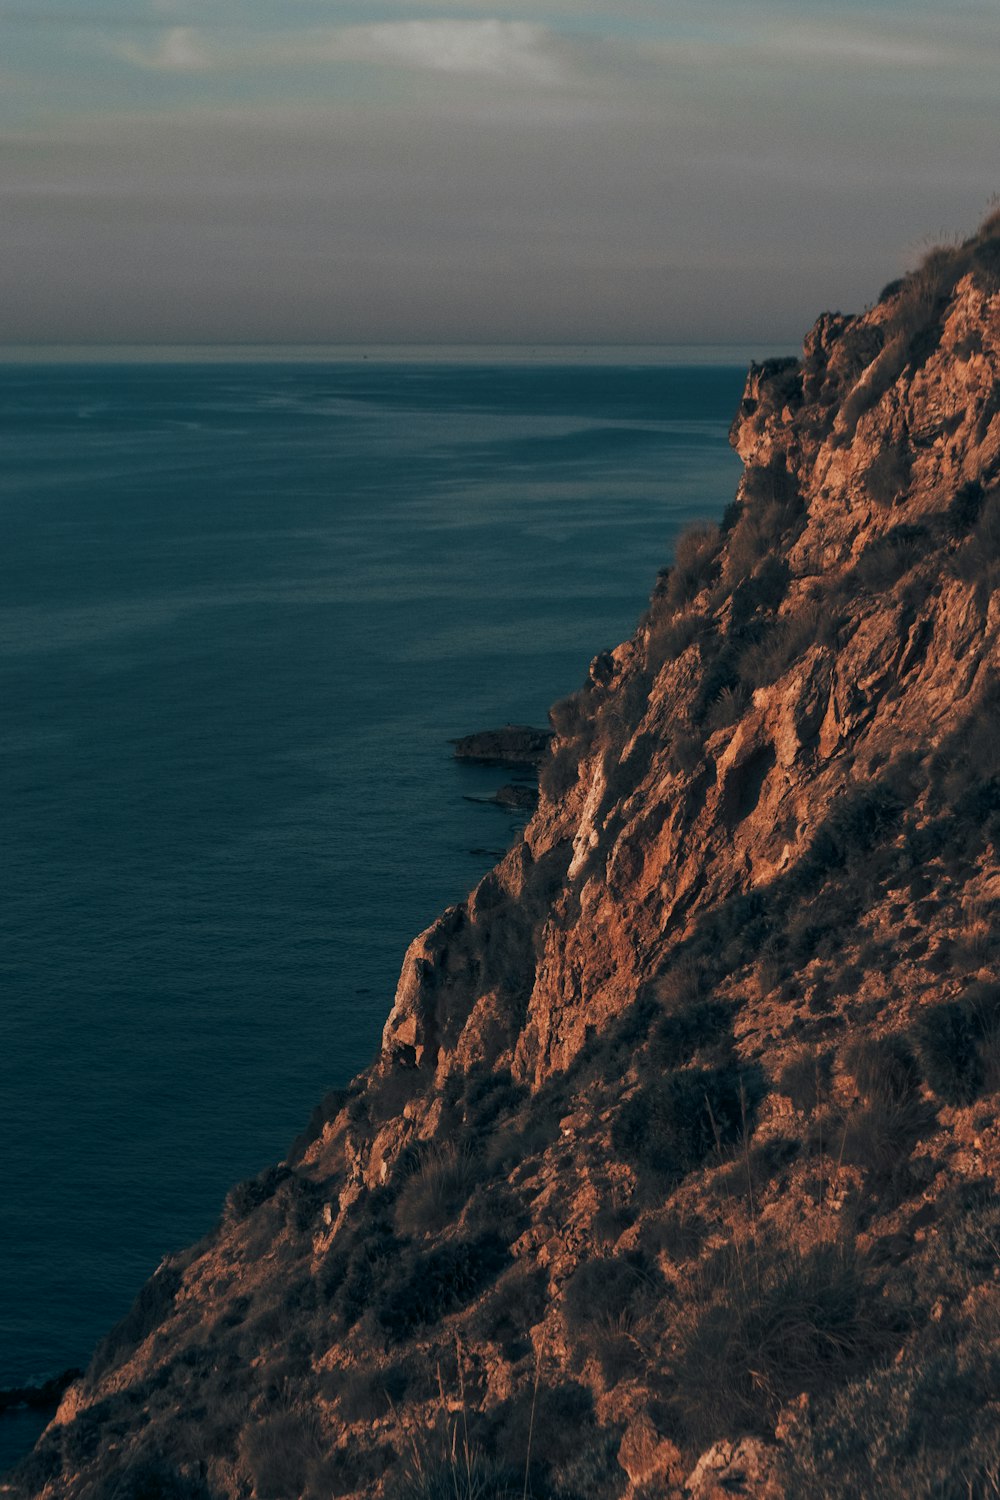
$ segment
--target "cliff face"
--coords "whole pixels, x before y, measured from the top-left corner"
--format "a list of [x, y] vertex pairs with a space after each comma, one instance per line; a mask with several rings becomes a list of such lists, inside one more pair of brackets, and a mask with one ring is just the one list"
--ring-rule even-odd
[[860, 318], [826, 314], [807, 337], [802, 358], [752, 368], [731, 436], [746, 470], [723, 523], [687, 534], [633, 638], [593, 662], [583, 690], [555, 706], [538, 811], [519, 842], [469, 896], [411, 944], [374, 1067], [321, 1106], [284, 1165], [231, 1192], [219, 1229], [156, 1273], [125, 1322], [109, 1336], [15, 1483], [16, 1493], [55, 1496], [501, 1495], [568, 1497], [682, 1495], [994, 1495], [1000, 1492], [997, 1332], [1000, 1328], [1000, 981], [994, 917], [1000, 897], [1000, 681], [1000, 216], [963, 247], [936, 253]]

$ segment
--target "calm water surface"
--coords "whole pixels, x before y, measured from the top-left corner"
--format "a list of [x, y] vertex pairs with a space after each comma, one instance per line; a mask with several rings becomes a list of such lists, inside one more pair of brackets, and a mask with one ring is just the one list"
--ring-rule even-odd
[[[280, 1157], [320, 1096], [371, 1059], [408, 940], [479, 877], [515, 833], [508, 814], [464, 800], [495, 789], [504, 773], [460, 768], [451, 760], [447, 737], [510, 720], [542, 723], [549, 703], [581, 682], [591, 655], [629, 634], [677, 530], [692, 518], [721, 514], [740, 470], [726, 439], [744, 368], [353, 365], [2, 368], [0, 373], [0, 810], [4, 851], [0, 1033], [0, 1386], [82, 1362], [162, 1257], [210, 1227], [228, 1185]], [[36, 1422], [0, 1418], [0, 1466], [33, 1440]]]

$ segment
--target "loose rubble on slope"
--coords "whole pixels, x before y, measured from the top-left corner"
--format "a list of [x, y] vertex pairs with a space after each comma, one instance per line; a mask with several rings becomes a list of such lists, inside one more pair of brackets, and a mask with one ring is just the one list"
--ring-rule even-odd
[[322, 1104], [284, 1164], [231, 1191], [218, 1229], [160, 1269], [100, 1349], [8, 1493], [85, 1500], [199, 1497], [602, 1500], [665, 1497], [985, 1497], [1000, 1494], [1000, 936], [1000, 679], [1000, 214], [962, 247], [935, 253], [862, 316], [824, 315], [807, 338], [802, 359], [753, 367], [732, 435], [746, 472], [721, 524], [688, 532], [633, 638], [595, 660], [583, 689], [555, 706], [538, 810], [522, 837], [475, 891], [411, 944], [374, 1067]]

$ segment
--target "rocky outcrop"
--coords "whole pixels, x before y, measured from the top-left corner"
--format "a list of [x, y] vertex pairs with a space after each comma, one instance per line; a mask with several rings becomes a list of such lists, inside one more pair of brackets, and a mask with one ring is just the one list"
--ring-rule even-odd
[[995, 919], [1000, 893], [1000, 218], [963, 246], [935, 254], [862, 316], [824, 315], [806, 340], [802, 359], [752, 367], [732, 435], [746, 470], [721, 524], [688, 532], [633, 638], [595, 660], [582, 690], [555, 706], [536, 815], [494, 871], [410, 945], [374, 1067], [322, 1104], [283, 1166], [232, 1192], [218, 1230], [157, 1274], [124, 1324], [109, 1336], [14, 1485], [20, 1495], [406, 1496], [531, 1494], [540, 1497], [973, 1495], [997, 1492], [1000, 1198], [1000, 952]]
[[0, 1413], [13, 1410], [26, 1409], [43, 1411], [50, 1410], [55, 1411], [69, 1386], [80, 1379], [84, 1372], [76, 1367], [50, 1377], [21, 1386], [0, 1389]]
[[548, 751], [552, 731], [522, 725], [507, 725], [497, 729], [476, 732], [453, 741], [455, 759], [487, 765], [501, 765], [536, 768], [542, 763]]
[[494, 805], [516, 812], [531, 812], [536, 808], [539, 800], [537, 788], [529, 783], [504, 783], [491, 797], [485, 798], [468, 797], [466, 800]]

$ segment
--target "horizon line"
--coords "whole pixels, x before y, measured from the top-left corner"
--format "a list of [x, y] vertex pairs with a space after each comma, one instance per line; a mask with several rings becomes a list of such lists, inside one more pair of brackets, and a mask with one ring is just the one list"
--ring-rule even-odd
[[0, 364], [16, 365], [73, 363], [279, 363], [430, 362], [519, 361], [533, 363], [562, 360], [577, 363], [677, 363], [682, 358], [694, 364], [747, 364], [756, 357], [799, 353], [800, 346], [789, 342], [739, 339], [731, 341], [678, 342], [631, 342], [586, 340], [567, 342], [400, 341], [354, 342], [237, 341], [217, 342], [172, 341], [0, 343]]

